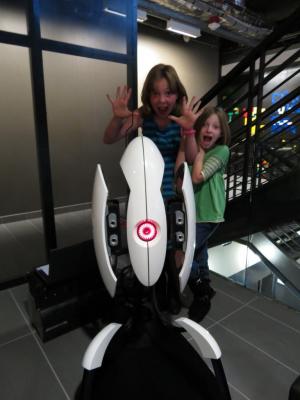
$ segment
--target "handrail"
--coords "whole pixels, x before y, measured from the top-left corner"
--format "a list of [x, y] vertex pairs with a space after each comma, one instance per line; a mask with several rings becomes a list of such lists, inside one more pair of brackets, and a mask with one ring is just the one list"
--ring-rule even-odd
[[201, 108], [208, 104], [213, 98], [219, 94], [221, 90], [225, 88], [233, 79], [247, 68], [248, 68], [252, 61], [258, 59], [262, 53], [271, 46], [278, 42], [279, 38], [280, 40], [284, 34], [290, 30], [291, 26], [295, 24], [299, 21], [300, 15], [300, 7], [295, 10], [295, 11], [292, 15], [287, 18], [277, 25], [272, 33], [268, 36], [256, 47], [249, 52], [242, 61], [238, 64], [225, 76], [203, 96], [201, 98], [201, 102], [200, 106]]

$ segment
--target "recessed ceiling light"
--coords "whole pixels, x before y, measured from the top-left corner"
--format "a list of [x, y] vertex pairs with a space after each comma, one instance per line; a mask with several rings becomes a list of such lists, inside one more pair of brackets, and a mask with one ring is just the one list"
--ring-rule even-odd
[[167, 30], [186, 36], [188, 36], [194, 38], [201, 36], [201, 31], [199, 28], [177, 21], [173, 19], [171, 19], [167, 21]]

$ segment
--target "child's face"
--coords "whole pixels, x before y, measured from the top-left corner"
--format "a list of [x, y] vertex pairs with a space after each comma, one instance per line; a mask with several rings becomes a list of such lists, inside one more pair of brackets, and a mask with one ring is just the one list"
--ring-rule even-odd
[[201, 129], [199, 135], [199, 143], [202, 148], [206, 151], [214, 147], [214, 146], [217, 141], [221, 136], [221, 128], [219, 119], [217, 115], [216, 114], [212, 114], [205, 122], [204, 126]]
[[168, 82], [164, 77], [154, 82], [153, 89], [150, 95], [150, 100], [151, 106], [154, 112], [157, 117], [164, 118], [168, 117], [171, 113], [176, 103], [177, 98], [177, 94], [171, 93]]

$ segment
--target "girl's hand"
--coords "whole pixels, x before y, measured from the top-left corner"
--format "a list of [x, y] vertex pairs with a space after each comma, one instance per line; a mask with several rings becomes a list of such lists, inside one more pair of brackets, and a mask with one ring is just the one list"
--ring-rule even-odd
[[183, 98], [181, 106], [181, 111], [182, 115], [179, 117], [174, 116], [170, 115], [169, 118], [179, 124], [182, 128], [187, 130], [192, 129], [197, 119], [201, 114], [202, 113], [202, 109], [196, 112], [194, 108], [195, 108], [195, 105], [199, 102], [199, 98], [194, 96], [193, 97], [188, 105], [186, 97]]
[[201, 146], [199, 143], [198, 148], [198, 155], [200, 152], [200, 155], [205, 155], [205, 151]]
[[124, 85], [122, 89], [119, 85], [117, 88], [115, 99], [113, 99], [107, 94], [106, 96], [112, 106], [112, 110], [115, 117], [121, 118], [125, 118], [132, 115], [128, 108], [128, 104], [132, 91], [132, 89], [125, 86]]

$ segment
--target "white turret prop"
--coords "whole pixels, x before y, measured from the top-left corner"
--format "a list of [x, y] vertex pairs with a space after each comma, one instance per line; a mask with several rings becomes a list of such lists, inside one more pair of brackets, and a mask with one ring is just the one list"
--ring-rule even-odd
[[[138, 136], [129, 143], [121, 159], [120, 164], [130, 190], [128, 201], [126, 221], [127, 241], [129, 257], [134, 273], [141, 284], [147, 287], [153, 286], [158, 280], [163, 270], [166, 255], [168, 239], [167, 234], [167, 219], [165, 205], [161, 192], [161, 187], [164, 170], [164, 162], [160, 152], [152, 140], [142, 136]], [[117, 284], [117, 277], [111, 262], [111, 255], [110, 248], [120, 240], [113, 234], [109, 235], [107, 223], [113, 228], [116, 223], [115, 215], [108, 215], [107, 203], [109, 193], [102, 172], [101, 167], [98, 163], [95, 176], [92, 205], [92, 218], [94, 247], [99, 268], [103, 281], [111, 297], [115, 297]], [[180, 237], [183, 242], [183, 247], [185, 256], [179, 275], [179, 284], [181, 293], [187, 284], [194, 254], [195, 242], [195, 206], [192, 182], [188, 166], [185, 162], [182, 186], [182, 198], [184, 214], [184, 220], [182, 224], [184, 231]], [[221, 356], [220, 348], [209, 332], [197, 323], [187, 318], [183, 317], [173, 320], [174, 326], [180, 327], [190, 335], [194, 341], [198, 352], [201, 357], [219, 360]], [[83, 367], [87, 373], [101, 367], [104, 354], [111, 340], [123, 324], [113, 322], [104, 327], [91, 342], [83, 357]]]

